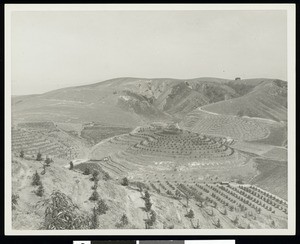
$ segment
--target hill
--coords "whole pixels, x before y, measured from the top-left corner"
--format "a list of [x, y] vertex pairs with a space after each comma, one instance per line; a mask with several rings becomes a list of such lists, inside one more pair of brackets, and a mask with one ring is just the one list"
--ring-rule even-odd
[[242, 96], [226, 101], [222, 101], [202, 107], [202, 109], [208, 111], [221, 114], [232, 115], [236, 115], [241, 117], [245, 116], [250, 117], [256, 117], [274, 120], [277, 121], [287, 121], [287, 83], [283, 81], [277, 80], [272, 81], [265, 81], [261, 83], [254, 87], [252, 91]]
[[124, 125], [133, 127], [155, 121], [180, 121], [186, 114], [203, 105], [205, 110], [223, 113], [236, 114], [240, 116], [253, 116], [283, 120], [286, 113], [286, 94], [284, 87], [280, 87], [272, 80], [265, 80], [259, 79], [235, 81], [213, 78], [200, 78], [187, 80], [167, 79], [118, 78], [89, 85], [59, 89], [39, 95], [16, 96], [12, 97], [12, 111], [14, 121], [38, 121], [71, 122], [87, 122], [94, 121], [103, 123], [114, 124], [121, 121]]

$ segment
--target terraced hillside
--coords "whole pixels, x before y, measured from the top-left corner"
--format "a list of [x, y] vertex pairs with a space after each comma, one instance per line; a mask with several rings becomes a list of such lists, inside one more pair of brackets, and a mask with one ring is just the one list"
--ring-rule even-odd
[[12, 152], [18, 156], [22, 150], [27, 157], [35, 158], [39, 151], [45, 158], [46, 156], [50, 157], [70, 159], [78, 157], [81, 143], [76, 142], [76, 139], [56, 128], [56, 126], [51, 122], [40, 122], [36, 123], [22, 123], [12, 128]]
[[188, 114], [185, 118], [180, 124], [182, 127], [197, 133], [203, 133], [212, 135], [216, 135], [228, 137], [239, 140], [245, 140], [249, 141], [262, 139], [268, 137], [269, 133], [268, 127], [264, 126], [264, 124], [254, 120], [230, 115], [218, 114], [206, 111], [199, 108]]
[[287, 84], [285, 81], [277, 80], [270, 81], [265, 81], [258, 85], [254, 87], [252, 91], [242, 96], [226, 101], [222, 101], [204, 106], [203, 107], [204, 110], [220, 114], [229, 115], [245, 116], [262, 118], [269, 119], [277, 121], [287, 121]]
[[[91, 161], [101, 165], [106, 170], [116, 178], [128, 176], [143, 182], [144, 174], [157, 178], [163, 175], [168, 178], [179, 178], [184, 177], [192, 181], [202, 179], [211, 174], [218, 175], [217, 177], [227, 180], [241, 175], [234, 171], [240, 167], [245, 168], [244, 175], [246, 179], [256, 174], [251, 158], [236, 150], [231, 147], [233, 140], [222, 137], [218, 137], [203, 135], [175, 128], [158, 128], [154, 126], [149, 127], [140, 127], [129, 134], [114, 137], [98, 144], [92, 149], [89, 157]], [[223, 174], [221, 172], [230, 170], [231, 168], [232, 172]]]

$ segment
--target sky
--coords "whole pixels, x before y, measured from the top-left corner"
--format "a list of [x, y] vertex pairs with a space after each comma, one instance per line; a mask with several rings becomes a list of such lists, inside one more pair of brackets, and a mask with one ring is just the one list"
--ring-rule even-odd
[[236, 77], [247, 78], [270, 78], [287, 79], [287, 28], [286, 11], [236, 11], [197, 10], [197, 11], [67, 11], [57, 11], [13, 12], [11, 22], [11, 43], [12, 95], [35, 94], [66, 87], [93, 83], [119, 77], [162, 78], [170, 78], [187, 79], [201, 77], [214, 77], [232, 79]]

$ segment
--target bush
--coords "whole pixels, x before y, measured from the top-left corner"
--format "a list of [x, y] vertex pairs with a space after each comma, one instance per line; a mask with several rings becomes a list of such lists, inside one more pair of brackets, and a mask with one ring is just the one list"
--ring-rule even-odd
[[37, 186], [41, 185], [41, 182], [39, 174], [37, 172], [37, 170], [33, 176], [32, 184], [33, 186]]
[[39, 151], [36, 158], [37, 161], [42, 161], [42, 155]]
[[126, 186], [128, 186], [129, 182], [129, 180], [125, 177], [124, 177], [121, 182], [121, 185]]
[[93, 218], [80, 214], [78, 208], [67, 195], [59, 191], [55, 191], [51, 194], [50, 198], [46, 203], [45, 217], [42, 229], [53, 230], [59, 230], [80, 229], [88, 229], [93, 228]]
[[125, 226], [129, 224], [128, 217], [127, 218], [126, 214], [123, 214], [120, 220], [120, 221], [123, 227], [124, 226]]
[[93, 213], [91, 219], [91, 229], [97, 229], [99, 224], [98, 219], [98, 217], [97, 212], [95, 206], [93, 209]]
[[94, 170], [92, 174], [92, 176], [91, 180], [93, 181], [98, 180], [99, 172], [100, 171]]
[[51, 160], [50, 158], [46, 157], [46, 160], [44, 161], [46, 165], [46, 166], [50, 166]]
[[21, 150], [20, 155], [21, 158], [24, 158], [24, 152], [25, 151]]
[[90, 173], [91, 173], [89, 168], [85, 168], [84, 172], [82, 173], [85, 175], [90, 175]]
[[149, 212], [151, 210], [152, 202], [151, 204], [150, 200], [145, 200], [145, 208], [146, 212]]
[[190, 210], [185, 216], [185, 217], [190, 218], [194, 218], [194, 214], [193, 210]]
[[70, 163], [70, 168], [68, 169], [73, 170], [74, 166], [73, 162], [71, 160]]
[[150, 200], [150, 195], [148, 191], [146, 190], [144, 194], [144, 199], [146, 200]]
[[95, 201], [99, 200], [99, 192], [98, 194], [97, 190], [94, 190], [90, 198], [88, 199], [91, 201]]
[[40, 197], [42, 197], [44, 194], [44, 188], [42, 184], [40, 184], [36, 192], [36, 195]]
[[98, 215], [107, 214], [105, 213], [109, 210], [108, 206], [103, 199], [100, 199], [97, 203], [97, 209], [96, 209], [98, 214], [100, 214]]

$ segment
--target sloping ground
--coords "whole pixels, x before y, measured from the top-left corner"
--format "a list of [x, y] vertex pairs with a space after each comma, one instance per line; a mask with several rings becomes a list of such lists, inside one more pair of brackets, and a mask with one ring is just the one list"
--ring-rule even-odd
[[[247, 96], [246, 100], [252, 99], [252, 93], [257, 90], [264, 89], [260, 79], [234, 81], [215, 78], [200, 78], [184, 80], [172, 79], [167, 78], [155, 79], [132, 78], [128, 77], [109, 80], [89, 85], [59, 89], [39, 95], [17, 96], [12, 96], [12, 109], [13, 121], [39, 121], [37, 120], [71, 123], [77, 123], [94, 121], [104, 123], [112, 124], [121, 123], [127, 126], [134, 126], [143, 125], [148, 122], [159, 121], [169, 121], [181, 119], [188, 113], [198, 107], [210, 104], [224, 104], [225, 108], [228, 101], [233, 101], [240, 97], [242, 98]], [[264, 91], [262, 94], [265, 100], [259, 102], [259, 104], [248, 104], [249, 108], [236, 111], [239, 108], [229, 110], [230, 113], [249, 116], [248, 109], [252, 110], [253, 106], [260, 107], [264, 114], [270, 113], [268, 117], [274, 114], [276, 118], [281, 116], [284, 111], [277, 105], [285, 101], [273, 102], [273, 94], [267, 99]], [[265, 80], [266, 85], [275, 83], [269, 80]], [[284, 91], [284, 88], [279, 87], [277, 82], [275, 86]], [[254, 114], [262, 117], [261, 114]], [[272, 91], [268, 87], [267, 91]], [[274, 105], [277, 109], [273, 109]]]
[[[24, 230], [39, 229], [44, 219], [45, 209], [47, 205], [47, 201], [54, 190], [58, 190], [70, 197], [73, 203], [77, 205], [80, 212], [87, 216], [91, 216], [94, 203], [88, 200], [92, 193], [92, 188], [93, 182], [89, 180], [91, 176], [84, 175], [80, 172], [66, 169], [62, 167], [62, 163], [55, 162], [49, 167], [47, 167], [46, 174], [41, 175], [41, 181], [45, 190], [44, 196], [40, 197], [36, 196], [35, 192], [37, 188], [31, 185], [33, 172], [41, 173], [42, 166], [38, 161], [23, 160], [19, 158], [15, 158], [13, 162], [13, 173], [12, 177], [13, 181], [12, 193], [19, 196], [17, 202], [16, 209], [12, 211], [13, 219], [13, 229]], [[234, 211], [230, 212], [226, 216], [221, 213], [221, 206], [215, 209], [206, 201], [202, 207], [199, 207], [199, 203], [192, 197], [187, 208], [184, 197], [177, 200], [172, 197], [156, 193], [150, 189], [152, 208], [157, 213], [156, 222], [153, 228], [157, 229], [170, 228], [180, 229], [184, 228], [191, 229], [199, 222], [199, 228], [207, 229], [216, 228], [217, 219], [220, 219], [223, 228], [239, 228], [239, 226], [245, 227], [250, 224], [251, 228], [271, 228], [271, 222], [264, 213], [256, 215], [255, 219], [250, 217], [244, 218], [240, 218], [239, 225], [235, 225], [232, 221], [239, 213]], [[144, 201], [141, 194], [136, 187], [132, 184], [127, 187], [121, 186], [118, 181], [108, 180], [109, 181], [100, 180], [98, 184], [98, 192], [101, 198], [105, 201], [109, 208], [106, 214], [99, 216], [99, 229], [115, 229], [123, 213], [128, 217], [129, 223], [125, 228], [135, 229], [136, 228], [145, 228], [144, 219], [148, 217], [143, 209], [144, 205]], [[276, 222], [276, 228], [286, 228], [286, 217], [272, 215], [272, 219]], [[191, 208], [194, 212], [194, 218], [191, 220], [184, 216]], [[203, 185], [208, 191], [212, 186]]]
[[259, 175], [254, 178], [250, 183], [258, 186], [265, 190], [270, 192], [282, 198], [287, 200], [288, 187], [287, 186], [287, 162], [278, 161], [258, 158], [256, 161], [257, 163], [257, 170], [259, 171]]
[[253, 91], [243, 96], [229, 100], [207, 105], [202, 107], [204, 110], [220, 114], [256, 117], [270, 119], [277, 121], [287, 121], [287, 90], [286, 86], [279, 86], [277, 82], [271, 82], [267, 81], [269, 82], [264, 82], [253, 89]]
[[268, 136], [269, 132], [268, 128], [258, 121], [252, 120], [248, 118], [241, 118], [236, 116], [220, 114], [216, 114], [211, 112], [205, 111], [199, 108], [190, 113], [181, 121], [180, 126], [194, 132], [219, 136], [224, 136], [239, 140], [256, 140], [264, 138]]

